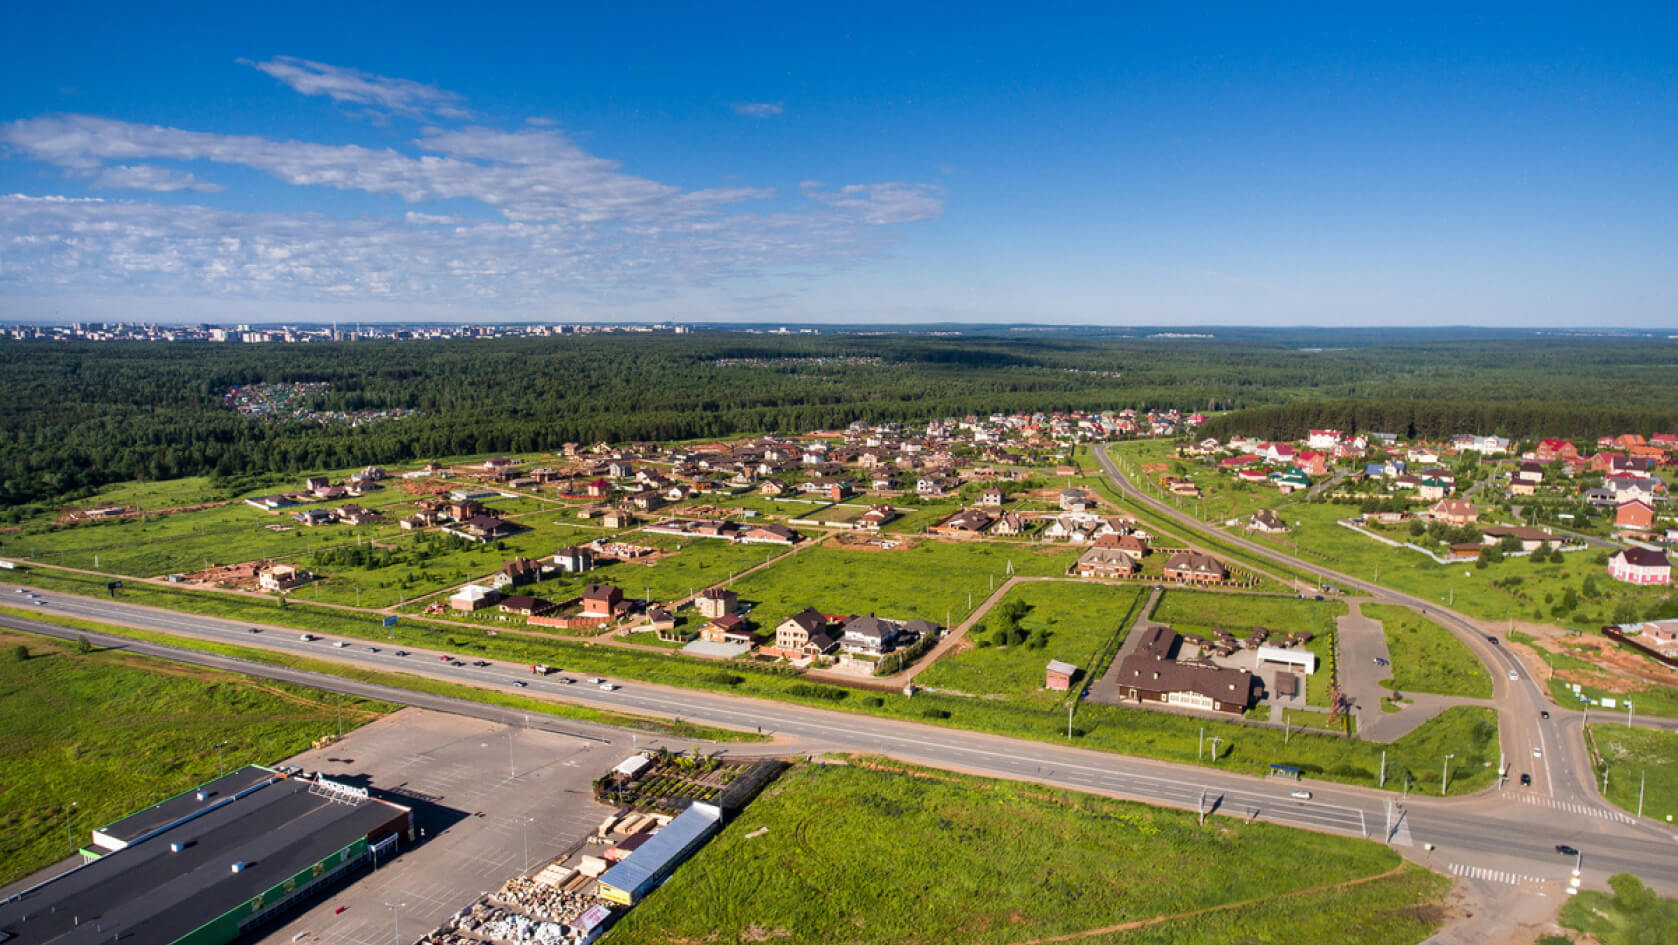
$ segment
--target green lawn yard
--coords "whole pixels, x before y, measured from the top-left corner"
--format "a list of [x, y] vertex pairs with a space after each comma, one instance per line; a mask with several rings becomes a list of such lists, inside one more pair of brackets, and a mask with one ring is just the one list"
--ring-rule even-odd
[[[1044, 690], [1045, 666], [1053, 658], [1078, 666], [1085, 674], [1078, 680], [1080, 687], [1101, 670], [1100, 658], [1110, 659], [1136, 615], [1133, 610], [1144, 594], [1143, 588], [1062, 581], [1049, 581], [1018, 584], [1003, 601], [1018, 600], [1030, 608], [1019, 624], [1028, 634], [1042, 629], [1048, 636], [1045, 645], [1035, 649], [1025, 644], [1005, 646], [973, 645], [940, 659], [915, 678], [919, 685], [974, 694], [1002, 694], [1051, 702], [1065, 698], [1065, 694]], [[993, 614], [968, 634], [970, 642], [987, 642], [992, 624], [999, 619]]]
[[1403, 607], [1365, 603], [1360, 607], [1364, 616], [1380, 621], [1392, 663], [1393, 677], [1388, 687], [1400, 692], [1415, 692], [1483, 698], [1491, 698], [1492, 682], [1484, 663], [1446, 628]]
[[1077, 549], [1024, 547], [984, 542], [945, 542], [926, 539], [909, 548], [886, 551], [822, 546], [796, 554], [733, 584], [742, 601], [756, 604], [752, 619], [766, 629], [811, 605], [826, 613], [877, 615], [889, 619], [926, 619], [941, 625], [959, 623], [992, 592], [991, 579], [1000, 584], [1006, 577], [1010, 561], [1016, 574], [1061, 575], [1077, 555]]
[[1678, 823], [1678, 732], [1626, 726], [1622, 723], [1594, 722], [1589, 727], [1598, 785], [1605, 766], [1608, 774], [1606, 799], [1632, 814], [1638, 813], [1641, 787], [1644, 816], [1660, 820], [1669, 818]]

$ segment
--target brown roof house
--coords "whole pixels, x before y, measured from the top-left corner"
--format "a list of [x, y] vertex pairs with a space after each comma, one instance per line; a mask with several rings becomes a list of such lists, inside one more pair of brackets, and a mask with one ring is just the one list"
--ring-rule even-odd
[[582, 615], [586, 617], [611, 619], [626, 611], [626, 606], [621, 589], [613, 585], [605, 584], [589, 584], [581, 595], [582, 607]]
[[725, 588], [710, 588], [701, 592], [695, 602], [700, 614], [708, 618], [717, 618], [733, 612], [738, 607], [738, 595], [732, 590]]
[[1184, 551], [1172, 554], [1165, 564], [1164, 577], [1168, 580], [1197, 583], [1222, 583], [1228, 580], [1228, 569], [1217, 559], [1205, 554]]
[[1147, 630], [1138, 647], [1123, 661], [1116, 676], [1121, 698], [1143, 703], [1152, 702], [1171, 706], [1233, 714], [1243, 713], [1253, 698], [1253, 677], [1246, 671], [1220, 667], [1207, 663], [1179, 661], [1173, 657], [1180, 637], [1168, 627], [1154, 626]]

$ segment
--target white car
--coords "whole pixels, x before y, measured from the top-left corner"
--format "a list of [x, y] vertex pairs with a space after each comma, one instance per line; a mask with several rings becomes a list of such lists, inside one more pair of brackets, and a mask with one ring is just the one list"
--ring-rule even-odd
[[1520, 678], [1518, 671], [1511, 668], [1508, 672], [1508, 678], [1511, 680], [1519, 680]]
[[1540, 747], [1534, 746], [1532, 749], [1532, 753], [1533, 757], [1537, 758], [1542, 757], [1542, 752]]
[[1290, 793], [1291, 797], [1298, 799], [1306, 800], [1311, 799], [1312, 793], [1307, 790], [1297, 790]]
[[610, 682], [599, 682], [599, 688], [608, 692], [617, 690], [619, 687], [618, 685]]

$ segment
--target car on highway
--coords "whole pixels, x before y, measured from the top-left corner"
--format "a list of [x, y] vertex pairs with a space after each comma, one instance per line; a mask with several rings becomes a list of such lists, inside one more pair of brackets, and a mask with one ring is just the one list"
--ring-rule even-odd
[[1542, 752], [1541, 747], [1535, 746], [1531, 749], [1533, 757], [1537, 758], [1542, 757]]
[[480, 659], [472, 662], [472, 665], [476, 667], [487, 667], [492, 665], [490, 662]]
[[408, 651], [402, 650], [396, 650], [393, 655], [399, 657], [404, 657], [408, 655]]
[[1488, 635], [1486, 639], [1490, 643], [1494, 645], [1500, 645], [1500, 641], [1498, 637], [1494, 635]]
[[262, 632], [260, 628], [252, 627], [248, 628], [248, 632], [252, 634], [258, 634]]
[[445, 662], [450, 662], [452, 658], [448, 655], [440, 655], [438, 660]]
[[377, 653], [381, 652], [380, 648], [376, 646], [368, 646], [368, 651], [373, 653]]
[[1290, 793], [1290, 797], [1305, 800], [1311, 799], [1312, 793], [1307, 790], [1296, 790]]
[[304, 642], [312, 642], [317, 639], [314, 635], [307, 633], [300, 634], [300, 639]]
[[1390, 664], [1387, 659], [1380, 657], [1374, 657], [1372, 661], [1375, 665], [1384, 667]]
[[513, 685], [520, 688], [526, 688], [528, 685], [528, 683], [522, 680], [514, 680]]
[[1507, 674], [1509, 679], [1518, 681], [1520, 678], [1518, 671], [1514, 669], [1510, 669]]
[[1531, 775], [1528, 773], [1522, 773], [1520, 776], [1520, 784], [1524, 787], [1531, 785]]
[[1548, 710], [1541, 710], [1541, 719], [1547, 720], [1550, 718], [1550, 714]]
[[599, 682], [599, 688], [608, 692], [617, 690], [620, 687], [616, 684], [609, 682]]
[[1570, 856], [1579, 856], [1579, 850], [1567, 844], [1556, 844], [1555, 851], [1559, 854]]
[[346, 641], [336, 641], [333, 645], [337, 648], [346, 648], [351, 645]]
[[452, 660], [450, 663], [451, 666], [459, 667], [463, 667], [467, 665], [464, 661], [456, 660]]
[[599, 685], [605, 681], [599, 677], [590, 677], [587, 681], [591, 684]]

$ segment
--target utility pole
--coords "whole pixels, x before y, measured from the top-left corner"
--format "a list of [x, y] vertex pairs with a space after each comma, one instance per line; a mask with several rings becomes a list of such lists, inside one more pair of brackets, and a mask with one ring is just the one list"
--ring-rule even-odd
[[1068, 704], [1068, 718], [1067, 737], [1069, 741], [1072, 737], [1072, 729], [1073, 715], [1076, 703], [1072, 702]]
[[1285, 728], [1284, 739], [1284, 744], [1288, 745], [1291, 735], [1291, 728], [1289, 724], [1288, 710], [1284, 709], [1284, 724]]
[[338, 732], [340, 740], [343, 735], [343, 730], [342, 709], [341, 705], [342, 693], [338, 692], [336, 695], [337, 710]]
[[1646, 779], [1646, 770], [1640, 774], [1639, 800], [1638, 805], [1638, 816], [1640, 819], [1643, 815], [1644, 801], [1644, 791]]
[[225, 776], [226, 772], [222, 749], [229, 743], [224, 741], [219, 743], [215, 746], [218, 756], [218, 765], [221, 775]]
[[[1382, 750], [1381, 757], [1379, 780], [1378, 787], [1384, 788], [1386, 755], [1386, 750]], [[1390, 808], [1389, 810], [1389, 821], [1390, 819]]]
[[66, 826], [67, 844], [73, 854], [76, 848], [73, 837], [72, 822], [73, 811], [78, 807], [79, 802], [72, 802], [65, 808], [66, 818]]
[[1447, 754], [1442, 768], [1442, 779], [1441, 796], [1444, 797], [1448, 788], [1448, 761], [1454, 758], [1454, 753]]
[[1606, 795], [1606, 790], [1608, 782], [1608, 776], [1609, 774], [1607, 766], [1605, 765], [1603, 773], [1602, 792], [1605, 797]]
[[1632, 719], [1633, 703], [1629, 700], [1627, 700], [1626, 705], [1627, 712], [1626, 727], [1629, 729], [1632, 725]]
[[1201, 762], [1203, 754], [1204, 742], [1205, 738], [1204, 733], [1204, 725], [1199, 728], [1199, 740], [1197, 744], [1197, 763]]
[[1214, 735], [1212, 737], [1212, 764], [1218, 764], [1218, 736]]

